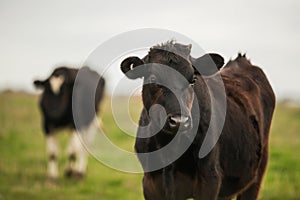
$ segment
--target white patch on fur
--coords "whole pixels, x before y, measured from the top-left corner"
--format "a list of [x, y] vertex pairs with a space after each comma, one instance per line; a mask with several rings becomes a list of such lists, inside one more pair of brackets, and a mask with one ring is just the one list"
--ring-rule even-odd
[[81, 144], [76, 131], [74, 131], [71, 136], [67, 149], [67, 153], [68, 155], [77, 154], [78, 145], [82, 145]]
[[78, 150], [78, 161], [75, 166], [77, 172], [84, 174], [86, 172], [88, 159], [88, 153], [82, 144], [81, 144], [80, 148]]
[[58, 176], [58, 171], [57, 162], [54, 160], [50, 160], [48, 164], [48, 176], [51, 178], [56, 179]]
[[70, 165], [71, 169], [76, 171], [77, 172], [85, 174], [87, 166], [87, 153], [81, 141], [77, 132], [75, 131], [74, 131], [71, 136], [69, 145], [68, 146], [67, 151], [68, 155], [75, 154], [76, 158], [76, 161], [74, 166], [71, 162]]
[[95, 117], [91, 123], [79, 133], [75, 131], [73, 132], [68, 146], [66, 151], [68, 155], [70, 155], [75, 154], [76, 158], [76, 163], [75, 161], [74, 165], [71, 163], [69, 163], [69, 168], [75, 171], [83, 174], [86, 172], [88, 160], [88, 153], [85, 147], [90, 145], [88, 144], [92, 144], [97, 133], [99, 129], [99, 127], [101, 123], [99, 124], [97, 117]]
[[59, 148], [55, 137], [52, 135], [48, 136], [46, 138], [47, 151], [48, 155], [53, 155], [58, 156], [59, 152]]
[[88, 146], [93, 143], [94, 139], [98, 132], [100, 128], [101, 125], [102, 127], [102, 121], [97, 119], [97, 117], [95, 116], [91, 123], [85, 128], [81, 131], [82, 133], [83, 141], [86, 143], [84, 144]]
[[97, 134], [99, 130], [102, 123], [98, 121], [97, 116], [95, 116], [91, 123], [85, 128], [81, 131], [82, 141], [85, 144], [82, 144], [82, 148], [80, 152], [79, 157], [81, 157], [81, 162], [79, 158], [78, 167], [79, 171], [83, 170], [86, 168], [88, 152], [87, 153], [86, 147], [88, 147], [93, 144], [95, 137]]
[[64, 82], [64, 76], [62, 75], [58, 75], [60, 76], [52, 76], [49, 81], [50, 83], [51, 90], [52, 90], [54, 94], [58, 94], [60, 90], [62, 85]]
[[51, 135], [46, 137], [46, 145], [49, 162], [48, 165], [48, 174], [50, 178], [57, 178], [58, 176], [58, 172], [57, 163], [56, 159], [50, 159], [51, 156], [55, 156], [53, 157], [57, 158], [59, 153], [59, 149], [55, 137]]

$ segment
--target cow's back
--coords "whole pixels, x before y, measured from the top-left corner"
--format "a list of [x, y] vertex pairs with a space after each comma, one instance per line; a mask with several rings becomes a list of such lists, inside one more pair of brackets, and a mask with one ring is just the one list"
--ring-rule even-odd
[[259, 131], [264, 137], [268, 136], [269, 129], [275, 105], [275, 96], [271, 86], [267, 78], [262, 69], [258, 67], [251, 64], [249, 60], [245, 57], [240, 55], [233, 61], [229, 61], [221, 72], [225, 87], [229, 103], [234, 103], [238, 104], [241, 109], [246, 111], [249, 116], [252, 115], [252, 120], [255, 121], [256, 120], [259, 124]]
[[98, 111], [98, 108], [104, 94], [104, 90], [105, 82], [103, 78], [96, 72], [87, 67], [83, 67], [79, 72], [76, 79], [73, 91], [72, 100], [72, 111], [75, 116], [76, 120], [76, 127], [80, 129], [89, 125], [94, 118]]

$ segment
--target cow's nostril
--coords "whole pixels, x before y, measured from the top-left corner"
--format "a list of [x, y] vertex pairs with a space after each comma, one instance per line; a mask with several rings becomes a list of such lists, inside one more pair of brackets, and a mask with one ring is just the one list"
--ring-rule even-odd
[[182, 128], [186, 129], [190, 127], [190, 118], [186, 116], [179, 115], [175, 115], [173, 116], [169, 116], [168, 120], [169, 126], [172, 129], [177, 129], [181, 126]]
[[171, 128], [179, 126], [179, 123], [176, 117], [174, 117], [170, 116], [169, 119], [169, 124]]

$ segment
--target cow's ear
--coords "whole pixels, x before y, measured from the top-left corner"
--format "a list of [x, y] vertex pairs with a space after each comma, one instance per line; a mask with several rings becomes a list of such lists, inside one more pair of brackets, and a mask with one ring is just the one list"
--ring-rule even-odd
[[137, 69], [136, 67], [144, 64], [144, 61], [141, 59], [137, 57], [129, 57], [125, 59], [124, 59], [121, 64], [121, 69], [124, 74], [129, 78], [132, 79], [141, 78], [143, 76], [141, 72], [140, 74], [140, 70], [135, 70]]
[[191, 60], [194, 68], [195, 68], [195, 73], [207, 76], [211, 75], [219, 71], [224, 64], [224, 59], [221, 55], [213, 53], [208, 53], [210, 54], [206, 54], [196, 59], [192, 58]]
[[36, 88], [40, 89], [44, 89], [45, 85], [45, 82], [47, 81], [35, 80], [33, 83]]

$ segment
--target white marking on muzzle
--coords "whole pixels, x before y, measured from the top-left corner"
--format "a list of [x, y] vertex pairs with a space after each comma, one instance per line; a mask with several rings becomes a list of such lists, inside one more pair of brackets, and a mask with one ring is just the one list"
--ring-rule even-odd
[[62, 75], [58, 75], [60, 76], [52, 76], [49, 81], [50, 83], [51, 90], [52, 90], [54, 94], [58, 94], [60, 90], [62, 85], [64, 82], [64, 76]]

